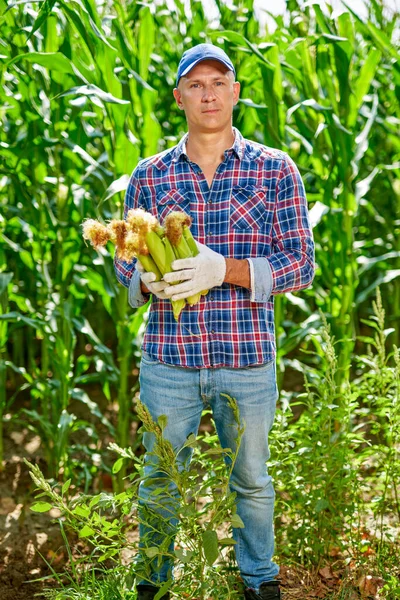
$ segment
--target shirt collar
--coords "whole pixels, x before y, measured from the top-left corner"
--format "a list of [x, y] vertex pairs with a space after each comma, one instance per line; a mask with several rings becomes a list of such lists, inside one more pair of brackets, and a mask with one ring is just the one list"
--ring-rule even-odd
[[[232, 146], [224, 152], [228, 152], [231, 150], [235, 153], [239, 160], [242, 160], [245, 148], [245, 144], [243, 136], [237, 128], [233, 127], [232, 128], [235, 137]], [[174, 153], [172, 160], [173, 162], [177, 162], [183, 154], [188, 160], [188, 157], [186, 151], [186, 145], [189, 133], [186, 133], [182, 138], [176, 147]]]

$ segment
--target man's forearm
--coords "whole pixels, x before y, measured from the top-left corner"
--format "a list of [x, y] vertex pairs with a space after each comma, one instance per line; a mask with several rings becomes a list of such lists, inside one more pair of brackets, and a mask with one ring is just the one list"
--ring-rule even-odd
[[[224, 282], [229, 283], [243, 287], [249, 289], [251, 288], [250, 269], [248, 261], [244, 259], [242, 260], [230, 258], [226, 258], [226, 271], [225, 275]], [[140, 285], [140, 289], [143, 294], [150, 294], [150, 292], [141, 280]]]
[[249, 262], [245, 259], [239, 260], [241, 259], [226, 258], [226, 272], [224, 282], [240, 286], [249, 289], [251, 288], [250, 269]]
[[140, 287], [142, 294], [148, 294], [152, 293], [148, 289], [141, 280], [140, 285]]

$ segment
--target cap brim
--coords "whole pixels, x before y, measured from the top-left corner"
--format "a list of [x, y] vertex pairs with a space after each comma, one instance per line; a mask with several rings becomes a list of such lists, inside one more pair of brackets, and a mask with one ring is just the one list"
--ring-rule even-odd
[[225, 61], [221, 58], [217, 58], [213, 56], [202, 56], [202, 57], [192, 63], [184, 70], [180, 76], [181, 77], [186, 76], [189, 71], [193, 69], [197, 64], [205, 60], [214, 60], [219, 62], [223, 64], [227, 67], [227, 69], [233, 72], [235, 72], [234, 71], [230, 65]]

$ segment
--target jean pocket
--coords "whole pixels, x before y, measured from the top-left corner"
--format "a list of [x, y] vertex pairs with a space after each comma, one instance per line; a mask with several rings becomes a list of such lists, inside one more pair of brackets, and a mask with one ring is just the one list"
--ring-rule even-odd
[[245, 186], [247, 187], [233, 186], [230, 208], [230, 222], [233, 229], [240, 230], [254, 230], [261, 229], [264, 225], [268, 216], [268, 208], [266, 199], [268, 188], [264, 186]]
[[144, 364], [149, 365], [154, 365], [161, 364], [161, 362], [157, 359], [153, 357], [149, 354], [146, 351], [142, 350], [141, 360]]
[[269, 361], [260, 365], [250, 365], [246, 367], [244, 367], [245, 369], [250, 371], [251, 370], [257, 372], [270, 370], [274, 366], [275, 362], [275, 359], [273, 359]]
[[184, 212], [190, 216], [190, 201], [187, 195], [185, 195], [188, 191], [184, 188], [168, 188], [170, 189], [160, 190], [157, 194], [157, 206], [159, 221], [163, 226], [165, 218], [172, 212], [177, 211]]

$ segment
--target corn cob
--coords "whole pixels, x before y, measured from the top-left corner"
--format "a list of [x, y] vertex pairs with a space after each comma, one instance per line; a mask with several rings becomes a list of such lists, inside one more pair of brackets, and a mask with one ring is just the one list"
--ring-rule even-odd
[[[175, 260], [176, 256], [171, 245], [165, 243], [164, 230], [160, 225], [155, 217], [141, 209], [132, 209], [128, 211], [127, 218], [128, 224], [132, 229], [138, 233], [139, 237], [145, 240], [145, 244], [148, 249], [162, 276], [166, 273], [172, 271], [171, 263]], [[172, 307], [175, 320], [177, 321], [182, 310], [186, 304], [186, 299], [176, 301], [171, 300]]]
[[[192, 220], [190, 216], [183, 212], [173, 211], [165, 218], [165, 234], [171, 242], [174, 248], [178, 258], [185, 258], [198, 256], [199, 251], [195, 241], [190, 230], [190, 227]], [[189, 305], [192, 306], [200, 300], [201, 295], [207, 294], [209, 290], [205, 290], [189, 297], [186, 300]]]
[[[165, 247], [166, 267], [166, 272], [171, 272], [172, 270], [171, 264], [176, 258], [173, 246], [172, 245], [167, 237], [163, 237], [163, 242]], [[178, 321], [181, 312], [186, 304], [186, 299], [180, 299], [182, 300], [172, 301], [173, 311], [174, 316], [176, 321]], [[179, 281], [173, 283], [170, 285], [176, 285]]]
[[[197, 256], [199, 254], [199, 250], [188, 225], [185, 224], [183, 227], [183, 235], [192, 253], [193, 257]], [[208, 291], [209, 290], [204, 290], [200, 292], [200, 295], [207, 295]]]
[[125, 252], [123, 259], [129, 262], [134, 257], [138, 258], [146, 272], [153, 272], [156, 276], [156, 281], [160, 281], [162, 277], [161, 273], [150, 254], [149, 249], [137, 233], [129, 231], [126, 237], [125, 244]]

